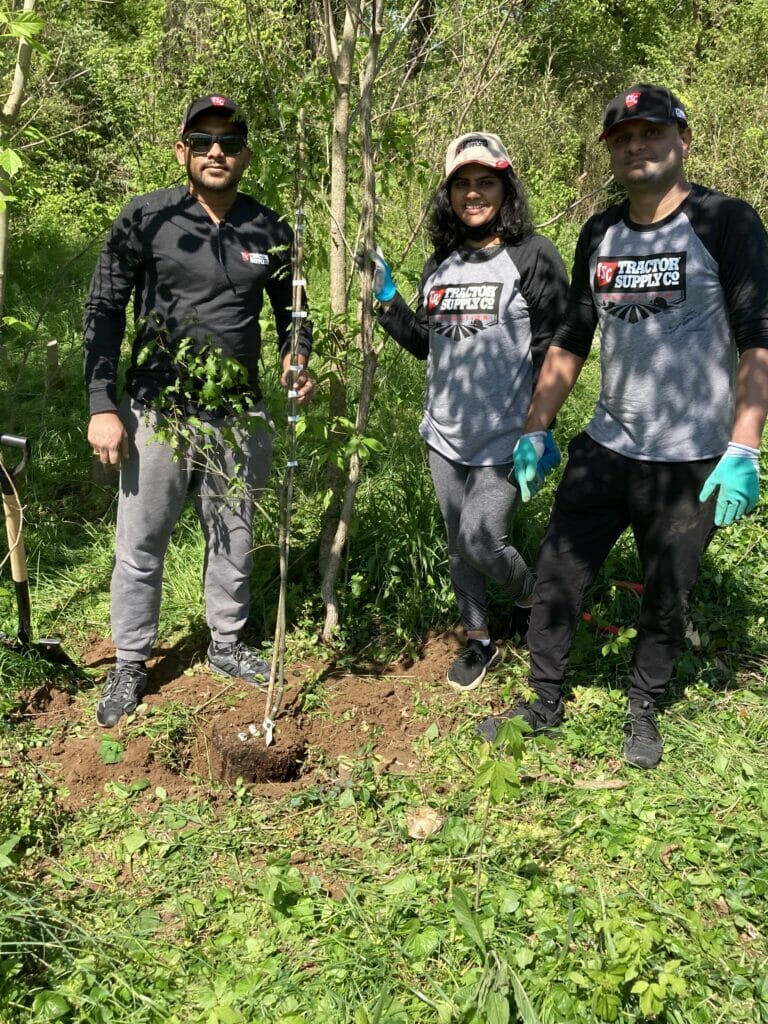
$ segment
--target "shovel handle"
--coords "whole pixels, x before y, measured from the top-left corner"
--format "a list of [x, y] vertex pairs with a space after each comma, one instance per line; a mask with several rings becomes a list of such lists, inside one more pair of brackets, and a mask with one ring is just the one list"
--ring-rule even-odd
[[26, 469], [31, 453], [31, 444], [27, 438], [11, 434], [0, 434], [0, 445], [20, 449], [22, 453], [21, 460], [14, 468], [8, 468], [0, 458], [0, 486], [3, 496], [3, 505], [11, 566], [13, 580], [18, 584], [27, 582], [27, 562], [21, 526], [22, 522], [22, 512], [13, 482]]
[[20, 449], [22, 453], [20, 462], [12, 469], [7, 467], [0, 458], [0, 483], [3, 493], [7, 494], [13, 492], [12, 482], [23, 473], [31, 457], [31, 443], [27, 438], [11, 434], [0, 434], [0, 446], [10, 447]]
[[28, 578], [27, 560], [22, 530], [22, 512], [16, 495], [3, 493], [3, 505], [12, 577], [15, 583], [26, 583]]

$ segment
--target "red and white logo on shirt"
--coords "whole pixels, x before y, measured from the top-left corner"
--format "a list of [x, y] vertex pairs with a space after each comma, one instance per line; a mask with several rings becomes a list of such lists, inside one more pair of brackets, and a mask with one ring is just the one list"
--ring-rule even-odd
[[269, 256], [267, 253], [255, 252], [241, 251], [240, 255], [243, 262], [258, 265], [269, 265]]
[[676, 306], [682, 305], [686, 298], [686, 254], [683, 250], [666, 252], [622, 254], [597, 260], [594, 273], [593, 292], [596, 305], [605, 313], [615, 316], [630, 323], [636, 323], [655, 315], [668, 313]]
[[438, 308], [445, 294], [445, 288], [435, 288], [430, 290], [427, 300], [427, 310], [431, 312]]
[[612, 260], [608, 261], [598, 261], [596, 269], [596, 280], [598, 287], [603, 287], [611, 283], [615, 276], [618, 266], [618, 261]]

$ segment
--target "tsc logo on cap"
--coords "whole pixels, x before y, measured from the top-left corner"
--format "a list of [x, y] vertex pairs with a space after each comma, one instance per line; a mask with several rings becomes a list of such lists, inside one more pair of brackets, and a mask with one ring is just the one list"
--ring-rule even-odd
[[640, 98], [641, 94], [635, 91], [627, 94], [625, 99], [625, 103], [628, 108], [634, 107], [638, 102]]
[[211, 102], [214, 106], [221, 106], [225, 105], [226, 101], [225, 97], [218, 95], [209, 97]]

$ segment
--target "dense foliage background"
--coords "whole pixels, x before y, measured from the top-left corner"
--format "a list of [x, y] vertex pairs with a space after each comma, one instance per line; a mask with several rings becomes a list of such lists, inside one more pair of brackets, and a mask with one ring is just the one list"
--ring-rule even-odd
[[[485, 788], [468, 731], [435, 746], [433, 779], [464, 777], [449, 829], [436, 845], [392, 853], [393, 819], [427, 782], [387, 781], [359, 760], [357, 802], [346, 800], [338, 834], [339, 792], [274, 813], [238, 790], [221, 818], [202, 805], [183, 811], [199, 822], [198, 838], [184, 840], [168, 872], [157, 859], [136, 888], [102, 876], [84, 900], [82, 850], [98, 839], [120, 860], [142, 849], [128, 795], [70, 821], [57, 816], [54, 784], [18, 758], [0, 797], [0, 869], [9, 873], [0, 914], [0, 1021], [281, 1021], [546, 1021], [768, 1021], [765, 921], [768, 833], [764, 764], [767, 564], [763, 504], [748, 522], [715, 538], [691, 612], [697, 639], [682, 658], [677, 684], [688, 689], [690, 711], [672, 728], [686, 756], [620, 801], [608, 793], [551, 796], [538, 788], [518, 816], [527, 844], [509, 826], [510, 806], [485, 808]], [[31, 466], [21, 481], [37, 634], [59, 634], [75, 657], [107, 629], [115, 481], [93, 482], [81, 372], [81, 315], [89, 277], [109, 222], [131, 195], [180, 181], [172, 148], [182, 111], [191, 97], [215, 89], [237, 97], [249, 114], [253, 160], [243, 187], [292, 217], [298, 110], [305, 109], [307, 142], [302, 174], [308, 223], [306, 269], [316, 334], [314, 369], [322, 385], [302, 437], [289, 610], [293, 649], [340, 658], [362, 651], [379, 662], [415, 650], [426, 633], [454, 622], [441, 525], [418, 436], [423, 368], [389, 342], [382, 349], [366, 449], [367, 459], [343, 570], [341, 624], [331, 648], [316, 648], [322, 613], [317, 562], [328, 462], [343, 461], [355, 445], [354, 431], [329, 436], [327, 396], [332, 379], [344, 381], [347, 423], [353, 422], [360, 383], [358, 280], [353, 266], [361, 204], [357, 75], [366, 54], [369, 10], [362, 7], [351, 90], [347, 217], [348, 315], [331, 314], [329, 256], [333, 90], [324, 24], [356, 5], [302, 0], [45, 0], [21, 115], [0, 143], [22, 159], [3, 191], [12, 192], [6, 293], [0, 326], [0, 431], [26, 434], [35, 445]], [[598, 136], [604, 102], [631, 81], [655, 81], [672, 87], [686, 103], [694, 132], [689, 177], [747, 199], [768, 219], [768, 8], [763, 0], [650, 0], [638, 6], [603, 0], [417, 0], [413, 7], [387, 2], [372, 116], [377, 154], [377, 235], [404, 295], [413, 296], [428, 248], [422, 218], [450, 138], [473, 127], [501, 134], [527, 187], [535, 218], [569, 262], [580, 223], [615, 196]], [[321, 842], [355, 845], [360, 860], [357, 897], [330, 910], [283, 859], [257, 872], [252, 884], [211, 885], [199, 861], [241, 856], [241, 830], [277, 829], [275, 848], [319, 851]], [[628, 643], [605, 650], [585, 633], [576, 652], [577, 722], [569, 750], [575, 759], [605, 758], [603, 733], [617, 728]], [[169, 564], [162, 635], [205, 637], [199, 586], [200, 543], [191, 514], [183, 520]], [[277, 596], [276, 492], [269, 492], [258, 531], [253, 637], [270, 638]], [[16, 690], [45, 682], [49, 669], [0, 646], [0, 711], [13, 712]], [[589, 415], [597, 381], [593, 362], [557, 423], [561, 448]], [[591, 598], [594, 610], [613, 616], [610, 576], [637, 577], [634, 549], [625, 537]], [[155, 910], [176, 877], [184, 879], [184, 939], [166, 944]], [[522, 511], [516, 529], [521, 548], [533, 559], [546, 521], [548, 496]], [[15, 719], [0, 732], [0, 764], [47, 738], [27, 732]], [[0, 592], [0, 628], [15, 634], [15, 600], [5, 567]], [[482, 868], [484, 899], [474, 912], [446, 893], [454, 883], [471, 889]], [[1, 85], [9, 90], [18, 38], [0, 31]], [[285, 412], [268, 343], [263, 372], [278, 424]], [[322, 970], [297, 979], [290, 962], [308, 942]], [[0, 30], [22, 9], [20, 0], [0, 0]], [[683, 863], [671, 872], [659, 852], [673, 843]], [[554, 753], [539, 750], [538, 770], [557, 771]], [[46, 367], [47, 346], [58, 341], [59, 369]], [[521, 661], [505, 680], [510, 688], [525, 679]], [[291, 833], [285, 822], [311, 808]]]

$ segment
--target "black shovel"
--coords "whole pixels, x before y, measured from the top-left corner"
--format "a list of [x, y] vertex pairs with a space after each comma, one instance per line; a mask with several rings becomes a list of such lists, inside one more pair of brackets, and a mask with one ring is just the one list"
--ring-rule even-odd
[[31, 640], [31, 609], [26, 554], [22, 529], [22, 511], [15, 482], [28, 464], [31, 454], [31, 445], [28, 439], [10, 434], [0, 434], [0, 445], [21, 450], [21, 459], [13, 469], [6, 466], [0, 454], [0, 486], [2, 494], [10, 564], [15, 588], [18, 611], [18, 634], [15, 641], [1, 633], [0, 640], [24, 652], [33, 651], [48, 661], [77, 669], [76, 665], [63, 650], [59, 638], [41, 638], [34, 644]]

